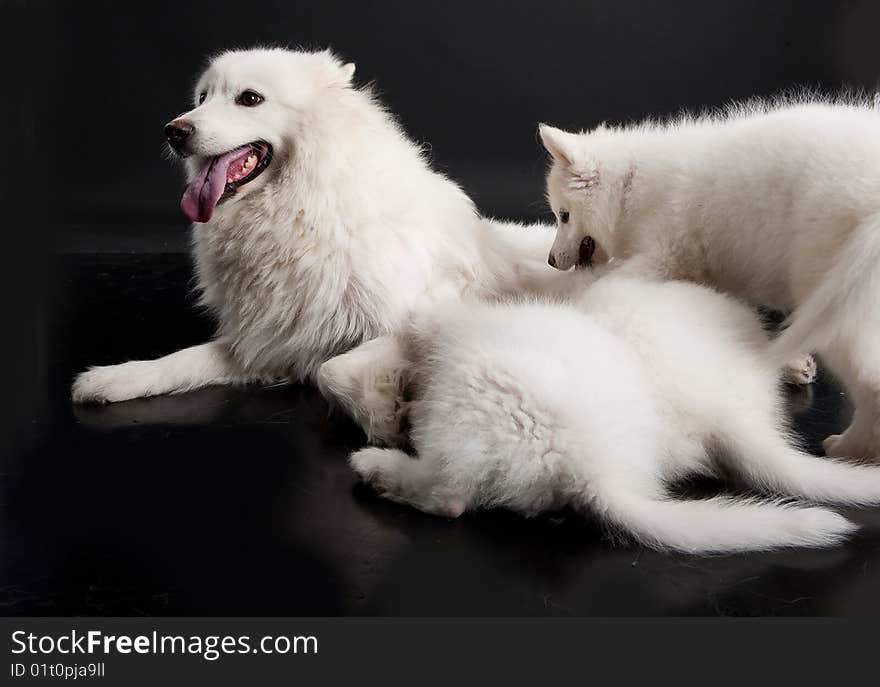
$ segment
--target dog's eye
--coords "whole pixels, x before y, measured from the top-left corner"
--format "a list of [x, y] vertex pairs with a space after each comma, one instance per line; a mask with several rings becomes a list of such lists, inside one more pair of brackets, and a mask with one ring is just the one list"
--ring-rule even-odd
[[570, 215], [569, 211], [565, 210], [561, 210], [559, 214], [559, 218], [561, 223], [564, 224], [568, 223], [569, 219], [570, 219]]
[[248, 107], [253, 107], [258, 105], [264, 101], [263, 96], [251, 90], [246, 90], [241, 93], [235, 101], [240, 105]]
[[199, 96], [198, 101], [199, 104], [205, 103], [204, 102], [206, 98], [206, 92], [202, 92]]

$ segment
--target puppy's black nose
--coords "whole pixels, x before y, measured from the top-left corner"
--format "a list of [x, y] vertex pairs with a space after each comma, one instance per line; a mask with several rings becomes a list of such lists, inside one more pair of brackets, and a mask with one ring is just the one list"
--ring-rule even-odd
[[556, 268], [556, 261], [554, 255], [550, 253], [547, 261], [550, 266], [554, 268]]
[[183, 120], [174, 120], [165, 126], [164, 132], [167, 138], [168, 142], [174, 149], [179, 150], [196, 129], [193, 125]]

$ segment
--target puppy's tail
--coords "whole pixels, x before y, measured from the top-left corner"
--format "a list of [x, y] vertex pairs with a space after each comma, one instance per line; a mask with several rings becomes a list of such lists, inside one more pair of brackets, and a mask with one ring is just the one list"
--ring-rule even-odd
[[768, 353], [771, 364], [779, 368], [800, 353], [809, 352], [828, 345], [842, 332], [856, 327], [878, 308], [877, 295], [880, 291], [880, 215], [873, 215], [859, 225], [841, 249], [833, 266], [826, 274], [819, 285], [786, 321], [787, 327], [770, 345]]
[[701, 500], [682, 500], [649, 497], [618, 489], [597, 498], [594, 503], [606, 521], [628, 533], [643, 544], [658, 549], [700, 554], [765, 550], [786, 547], [825, 547], [838, 544], [856, 529], [856, 525], [833, 511], [818, 507], [805, 507], [775, 502], [719, 497]]
[[815, 502], [857, 506], [871, 506], [880, 504], [880, 468], [875, 464], [861, 464], [811, 455], [797, 448], [777, 429], [759, 426], [744, 413], [732, 421], [723, 443], [723, 455], [729, 471], [742, 477], [749, 483], [765, 492], [790, 495]]

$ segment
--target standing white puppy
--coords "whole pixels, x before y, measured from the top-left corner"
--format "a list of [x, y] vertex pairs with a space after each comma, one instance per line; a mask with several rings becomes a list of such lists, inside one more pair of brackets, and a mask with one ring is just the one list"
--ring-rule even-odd
[[328, 52], [307, 53], [273, 48], [226, 52], [213, 59], [193, 90], [193, 107], [165, 126], [169, 144], [186, 162], [188, 182], [180, 207], [194, 223], [192, 242], [202, 303], [216, 315], [219, 324], [216, 340], [157, 359], [91, 369], [75, 379], [74, 401], [120, 401], [137, 397], [186, 391], [207, 385], [279, 379], [313, 380], [322, 362], [373, 337], [395, 331], [413, 310], [425, 303], [458, 298], [469, 292], [483, 298], [538, 287], [540, 280], [554, 275], [544, 260], [554, 234], [546, 229], [499, 224], [479, 217], [470, 199], [455, 183], [430, 168], [420, 147], [411, 142], [369, 90], [352, 86], [353, 67]]
[[352, 455], [351, 466], [384, 497], [448, 518], [478, 508], [504, 507], [529, 515], [570, 506], [634, 537], [646, 545], [698, 553], [835, 544], [855, 528], [844, 517], [820, 507], [736, 497], [684, 500], [667, 495], [667, 484], [696, 473], [732, 476], [770, 497], [793, 496], [814, 502], [880, 504], [880, 469], [811, 456], [793, 447], [786, 435], [775, 367], [765, 357], [767, 338], [755, 314], [735, 299], [689, 283], [647, 281], [612, 273], [589, 288], [571, 304], [459, 304], [424, 317], [401, 337], [374, 339], [367, 355], [347, 354], [348, 364], [336, 367], [336, 380], [362, 412], [372, 437], [396, 445], [407, 433], [413, 449], [367, 448]]
[[602, 126], [581, 135], [542, 125], [539, 134], [554, 160], [547, 179], [548, 196], [558, 221], [557, 236], [550, 253], [550, 263], [565, 271], [581, 259], [601, 263], [613, 260], [632, 273], [708, 284], [754, 303], [785, 311], [794, 310], [788, 327], [771, 348], [771, 359], [780, 364], [794, 359], [799, 351], [818, 350], [843, 383], [856, 408], [853, 422], [843, 434], [825, 439], [825, 451], [831, 456], [880, 457], [880, 151], [880, 118], [869, 102], [798, 102], [773, 105], [757, 103], [732, 108], [725, 114], [616, 128]]

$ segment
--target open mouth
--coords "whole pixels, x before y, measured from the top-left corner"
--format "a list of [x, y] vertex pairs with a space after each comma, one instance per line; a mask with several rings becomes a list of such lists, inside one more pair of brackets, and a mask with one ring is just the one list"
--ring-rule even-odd
[[590, 267], [592, 266], [592, 260], [596, 245], [594, 239], [590, 236], [586, 236], [581, 242], [579, 246], [578, 257], [576, 268], [580, 269]]
[[185, 215], [193, 222], [205, 222], [209, 221], [217, 204], [234, 195], [239, 188], [253, 181], [266, 169], [272, 157], [272, 147], [264, 141], [257, 141], [242, 146], [223, 154], [208, 158], [204, 167], [187, 187], [181, 200], [180, 206]]

